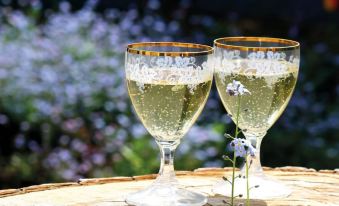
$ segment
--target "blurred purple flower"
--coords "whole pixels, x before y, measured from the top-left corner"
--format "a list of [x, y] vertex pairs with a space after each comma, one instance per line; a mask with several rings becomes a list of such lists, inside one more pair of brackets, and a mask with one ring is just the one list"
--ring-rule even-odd
[[15, 147], [19, 149], [23, 147], [25, 143], [25, 136], [22, 134], [18, 134], [15, 138], [14, 143], [15, 141]]
[[96, 153], [91, 156], [91, 157], [94, 164], [99, 165], [103, 165], [105, 162], [105, 158], [103, 154], [99, 153]]
[[0, 114], [0, 125], [4, 125], [8, 123], [8, 121], [9, 121], [7, 116], [3, 114]]
[[12, 13], [9, 17], [9, 19], [8, 19], [11, 24], [15, 27], [22, 30], [23, 29], [27, 28], [30, 23], [28, 18], [21, 12], [20, 11], [16, 11]]
[[159, 9], [160, 5], [160, 4], [159, 0], [149, 0], [147, 6], [149, 8], [153, 10], [155, 10]]

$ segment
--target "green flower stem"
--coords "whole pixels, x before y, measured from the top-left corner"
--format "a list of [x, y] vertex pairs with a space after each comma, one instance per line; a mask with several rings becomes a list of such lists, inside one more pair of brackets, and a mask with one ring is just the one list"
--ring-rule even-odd
[[234, 204], [233, 205], [234, 199], [234, 188], [235, 174], [236, 160], [235, 151], [234, 154], [233, 159], [233, 163], [232, 178], [232, 188], [231, 201], [231, 205], [233, 206]]
[[236, 139], [239, 133], [239, 126], [238, 126], [240, 111], [240, 104], [241, 96], [238, 96], [238, 100], [237, 104], [238, 104], [237, 110], [236, 121], [236, 126], [235, 137]]
[[246, 187], [247, 191], [246, 204], [248, 206], [250, 206], [250, 197], [249, 190], [250, 192], [249, 185], [249, 177], [248, 172], [249, 168], [248, 161], [248, 157], [245, 162], [246, 162], [246, 185], [247, 189]]
[[[234, 187], [235, 175], [236, 159], [235, 151], [234, 149], [233, 158], [233, 162], [232, 179], [232, 186], [231, 201], [231, 205], [233, 206], [234, 204]], [[239, 133], [238, 129], [239, 131], [238, 123], [240, 111], [240, 101], [241, 99], [239, 94], [238, 99], [237, 105], [238, 104], [237, 110], [236, 121], [236, 126], [235, 137], [236, 139]]]

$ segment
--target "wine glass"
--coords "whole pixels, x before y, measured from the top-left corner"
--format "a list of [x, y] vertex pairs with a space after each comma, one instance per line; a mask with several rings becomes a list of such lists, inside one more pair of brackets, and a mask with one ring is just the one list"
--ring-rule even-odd
[[[252, 198], [265, 199], [285, 197], [291, 193], [291, 190], [283, 184], [264, 175], [260, 161], [260, 147], [262, 140], [269, 128], [273, 125], [283, 112], [287, 105], [292, 95], [297, 79], [299, 67], [300, 51], [299, 43], [291, 40], [263, 37], [227, 37], [214, 40], [215, 56], [215, 80], [219, 95], [225, 108], [234, 122], [237, 122], [235, 118], [238, 116], [238, 126], [242, 130], [244, 135], [256, 150], [255, 157], [247, 156], [247, 162], [250, 163], [249, 173], [250, 193]], [[228, 84], [234, 80], [239, 81], [249, 90], [250, 94], [241, 96], [239, 115], [237, 115], [237, 96], [231, 96], [226, 92]], [[231, 187], [224, 181], [219, 183], [213, 188], [214, 193], [230, 196], [231, 192]], [[246, 194], [246, 180], [238, 177], [235, 181], [235, 194]], [[246, 173], [244, 165], [241, 170], [242, 175]], [[257, 188], [252, 188], [256, 185], [260, 186]]]
[[154, 138], [161, 151], [161, 164], [159, 174], [152, 185], [138, 192], [128, 195], [126, 199], [127, 203], [133, 205], [202, 205], [207, 202], [207, 198], [203, 195], [184, 189], [180, 186], [175, 178], [174, 166], [173, 165], [174, 151], [179, 144], [181, 139], [197, 119], [205, 104], [209, 94], [213, 77], [213, 48], [205, 45], [187, 43], [165, 42], [146, 42], [144, 43], [136, 43], [128, 45], [126, 54], [125, 65], [128, 92], [134, 108], [139, 118], [147, 130]]

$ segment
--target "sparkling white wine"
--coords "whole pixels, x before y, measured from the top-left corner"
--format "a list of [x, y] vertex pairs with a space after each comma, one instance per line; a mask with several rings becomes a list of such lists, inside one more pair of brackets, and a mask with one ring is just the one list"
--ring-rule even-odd
[[128, 91], [136, 112], [144, 125], [153, 137], [159, 140], [166, 141], [174, 141], [184, 136], [184, 135], [196, 120], [203, 108], [209, 93], [212, 81], [208, 80], [201, 82], [169, 82], [165, 80], [161, 81], [143, 82], [139, 82], [136, 80], [127, 79]]
[[[233, 121], [236, 121], [236, 117], [238, 104], [238, 96], [231, 96], [226, 93], [227, 84], [235, 80], [239, 81], [252, 93], [241, 96], [239, 117], [238, 121], [238, 125], [241, 129], [245, 129], [252, 133], [263, 133], [267, 131], [279, 117], [287, 106], [292, 94], [297, 80], [298, 72], [297, 66], [291, 63], [285, 61], [277, 62], [279, 61], [274, 62], [274, 65], [267, 61], [271, 60], [261, 60], [257, 66], [261, 66], [266, 65], [266, 69], [258, 72], [258, 68], [252, 69], [246, 61], [248, 60], [241, 60], [244, 62], [236, 63], [241, 66], [236, 71], [231, 72], [226, 68], [218, 68], [215, 74], [217, 88], [222, 101], [228, 113], [231, 114]], [[274, 68], [279, 68], [275, 70]]]

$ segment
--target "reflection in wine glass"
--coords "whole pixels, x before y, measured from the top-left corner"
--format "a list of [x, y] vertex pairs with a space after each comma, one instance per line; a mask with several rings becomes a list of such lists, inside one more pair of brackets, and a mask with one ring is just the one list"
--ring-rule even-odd
[[145, 189], [127, 196], [126, 203], [134, 205], [202, 205], [207, 202], [207, 198], [200, 194], [181, 188], [175, 177], [173, 163], [174, 151], [179, 144], [181, 139], [196, 120], [205, 105], [212, 84], [213, 72], [212, 58], [213, 48], [208, 46], [196, 44], [167, 42], [150, 42], [146, 43], [137, 43], [128, 45], [126, 55], [126, 63], [125, 67], [128, 91], [130, 97], [135, 110], [142, 123], [155, 139], [161, 151], [161, 164], [159, 175], [153, 184]]
[[[285, 186], [279, 182], [272, 180], [264, 175], [262, 169], [260, 161], [260, 144], [267, 131], [276, 121], [280, 116], [286, 107], [294, 90], [297, 79], [299, 67], [300, 52], [299, 43], [294, 41], [274, 38], [254, 37], [228, 37], [214, 40], [215, 54], [215, 79], [219, 95], [225, 108], [235, 122], [237, 107], [240, 106], [238, 124], [239, 128], [241, 128], [247, 140], [249, 140], [256, 149], [255, 157], [247, 157], [248, 162], [251, 162], [249, 182], [252, 187], [259, 184], [259, 188], [251, 189], [251, 198], [267, 199], [271, 198], [284, 197], [290, 194], [290, 190]], [[240, 81], [252, 94], [242, 96], [240, 105], [237, 104], [237, 97], [228, 95], [226, 91], [226, 86], [234, 80]], [[231, 195], [230, 187], [225, 183], [221, 182], [214, 187], [213, 191], [218, 194]], [[246, 181], [242, 178], [238, 178], [235, 183], [235, 194], [246, 194]], [[241, 171], [244, 172], [244, 166]]]

